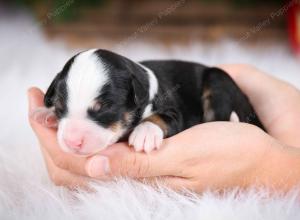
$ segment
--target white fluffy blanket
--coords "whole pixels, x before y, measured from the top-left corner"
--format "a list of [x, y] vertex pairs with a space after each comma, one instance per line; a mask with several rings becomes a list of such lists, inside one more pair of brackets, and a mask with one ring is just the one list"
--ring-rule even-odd
[[[48, 42], [44, 37], [37, 24], [29, 16], [17, 14], [12, 17], [6, 15], [0, 16], [0, 90], [1, 110], [0, 119], [1, 123], [0, 130], [0, 220], [17, 219], [106, 219], [110, 220], [121, 219], [129, 220], [168, 219], [222, 219], [226, 220], [243, 219], [262, 219], [267, 220], [286, 219], [293, 220], [300, 219], [300, 203], [295, 190], [287, 195], [271, 195], [263, 190], [259, 192], [251, 191], [241, 193], [229, 192], [222, 197], [210, 192], [206, 192], [202, 195], [179, 195], [171, 191], [164, 189], [156, 191], [147, 186], [127, 180], [122, 180], [111, 183], [104, 183], [95, 184], [96, 193], [74, 192], [55, 186], [49, 181], [37, 142], [27, 123], [27, 110], [26, 91], [29, 86], [36, 85], [44, 89], [49, 85], [50, 81], [66, 61], [74, 52], [65, 48], [62, 42]], [[148, 58], [181, 58], [211, 64], [244, 62], [253, 64], [268, 72], [288, 81], [300, 87], [300, 61], [292, 56], [286, 46], [278, 45], [247, 47], [236, 44], [231, 41], [225, 41], [215, 45], [205, 45], [198, 43], [193, 43], [185, 47], [174, 46], [168, 49], [159, 46], [140, 43], [128, 44], [120, 51], [125, 55], [138, 60]]]

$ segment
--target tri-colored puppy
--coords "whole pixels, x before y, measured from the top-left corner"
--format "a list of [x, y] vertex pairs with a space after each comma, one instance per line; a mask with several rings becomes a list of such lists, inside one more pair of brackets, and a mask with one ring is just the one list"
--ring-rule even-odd
[[122, 56], [106, 50], [94, 49], [77, 54], [66, 63], [61, 72], [57, 74], [46, 93], [44, 101], [47, 108], [38, 110], [35, 116], [44, 121], [49, 126], [53, 125], [53, 115], [58, 119], [58, 141], [63, 150], [83, 155], [87, 155], [95, 153], [122, 139], [128, 138], [129, 144], [133, 146], [135, 150], [149, 152], [160, 147], [162, 140], [199, 123], [214, 121], [223, 121], [246, 122], [262, 127], [262, 126], [247, 98], [228, 75], [222, 69], [207, 67], [197, 63], [172, 60], [160, 60], [146, 61], [138, 63]]

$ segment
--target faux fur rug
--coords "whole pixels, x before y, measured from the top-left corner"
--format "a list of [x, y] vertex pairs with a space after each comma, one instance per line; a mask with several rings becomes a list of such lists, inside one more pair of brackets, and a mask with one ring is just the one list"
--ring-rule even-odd
[[[10, 16], [0, 13], [0, 96], [1, 103], [0, 125], [0, 220], [14, 219], [18, 220], [27, 219], [104, 219], [113, 220], [120, 219], [124, 220], [173, 219], [222, 219], [226, 220], [245, 219], [254, 220], [262, 219], [266, 220], [287, 219], [292, 220], [300, 219], [300, 205], [296, 190], [286, 195], [270, 195], [265, 190], [240, 193], [232, 191], [222, 196], [209, 192], [199, 195], [188, 194], [184, 196], [165, 189], [156, 190], [142, 184], [123, 179], [110, 183], [95, 183], [96, 193], [71, 192], [63, 188], [54, 186], [48, 178], [37, 142], [27, 123], [27, 112], [26, 91], [29, 86], [36, 85], [45, 88], [49, 85], [50, 81], [66, 61], [74, 52], [65, 48], [62, 42], [48, 42], [44, 37], [37, 24], [28, 16], [20, 14]], [[278, 45], [268, 46], [261, 45], [252, 48], [239, 45], [231, 41], [225, 41], [215, 45], [191, 44], [185, 48], [174, 46], [168, 49], [159, 46], [140, 43], [128, 44], [123, 47], [120, 52], [132, 58], [140, 60], [147, 58], [181, 58], [211, 64], [244, 62], [253, 64], [268, 72], [288, 81], [300, 87], [300, 60], [296, 60], [290, 53], [287, 47]]]

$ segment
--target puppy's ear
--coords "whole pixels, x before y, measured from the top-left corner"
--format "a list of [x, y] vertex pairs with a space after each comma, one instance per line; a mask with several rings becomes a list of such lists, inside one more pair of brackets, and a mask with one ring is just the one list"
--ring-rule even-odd
[[136, 105], [141, 106], [148, 102], [149, 97], [148, 90], [149, 85], [148, 78], [146, 74], [143, 69], [137, 69], [131, 73], [131, 76], [132, 80], [131, 80], [133, 91], [134, 97], [134, 101]]
[[53, 108], [52, 108], [41, 107], [36, 109], [31, 113], [31, 117], [37, 122], [41, 124], [46, 127], [52, 128], [56, 128], [58, 124], [57, 118], [54, 112]]
[[53, 105], [54, 100], [56, 93], [56, 88], [58, 83], [61, 78], [61, 73], [58, 73], [50, 85], [46, 92], [46, 93], [44, 97], [44, 105], [48, 108], [52, 107]]

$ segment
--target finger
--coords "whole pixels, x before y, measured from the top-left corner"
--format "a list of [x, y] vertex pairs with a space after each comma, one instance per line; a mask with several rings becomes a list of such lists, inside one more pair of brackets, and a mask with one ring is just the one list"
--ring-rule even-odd
[[44, 99], [44, 95], [43, 91], [36, 87], [32, 87], [28, 89], [27, 94], [28, 92], [29, 104], [29, 112], [30, 112], [36, 108], [38, 106], [44, 106], [43, 99]]
[[162, 147], [159, 151], [154, 151], [147, 154], [143, 152], [136, 152], [125, 143], [118, 143], [111, 146], [97, 155], [90, 158], [86, 165], [86, 171], [90, 177], [100, 178], [100, 179], [109, 177], [118, 176], [126, 176], [135, 178], [146, 177], [151, 177], [165, 175], [170, 175], [175, 172], [175, 168], [171, 158], [168, 155], [169, 144], [166, 140]]
[[[233, 78], [239, 86], [243, 92], [247, 95], [250, 101], [254, 107], [260, 119], [261, 119], [267, 130], [270, 130], [275, 120], [279, 118], [284, 122], [287, 122], [291, 120], [283, 120], [282, 116], [287, 117], [291, 117], [287, 114], [290, 110], [288, 109], [300, 109], [300, 104], [296, 105], [295, 100], [300, 100], [300, 92], [296, 88], [289, 84], [276, 78], [261, 71], [256, 68], [249, 65], [238, 64], [234, 65], [221, 65], [220, 67], [229, 73]], [[269, 112], [272, 111], [272, 114]]]
[[[44, 94], [39, 88], [33, 87], [29, 89], [27, 93], [28, 97], [28, 116], [30, 124], [32, 128], [37, 134], [46, 133], [53, 133], [53, 130], [55, 129], [46, 129], [42, 120], [38, 117], [40, 115], [35, 115], [34, 113], [42, 112], [46, 112], [45, 109], [46, 109], [44, 105], [43, 98], [44, 100]], [[52, 120], [52, 118], [49, 119]]]
[[88, 181], [89, 179], [85, 177], [73, 174], [67, 171], [56, 166], [47, 152], [43, 149], [41, 150], [45, 160], [47, 169], [49, 174], [49, 176], [53, 183], [58, 186], [65, 186], [72, 189], [80, 187], [81, 188], [87, 188], [88, 186]]
[[[28, 115], [29, 121], [34, 131], [40, 133], [40, 132], [44, 132], [48, 133], [49, 132], [53, 133], [53, 129], [39, 129], [45, 127], [49, 127], [48, 123], [52, 124], [56, 123], [56, 119], [54, 119], [54, 117], [53, 112], [47, 111], [43, 101], [44, 97], [44, 94], [39, 88], [33, 87], [29, 89], [27, 93], [28, 97]], [[46, 121], [43, 120], [39, 117], [42, 116]], [[39, 114], [34, 114], [34, 113], [38, 113]], [[49, 126], [52, 127], [56, 127], [54, 126]]]
[[263, 98], [270, 95], [274, 93], [282, 93], [278, 90], [279, 88], [287, 85], [288, 84], [268, 74], [263, 72], [252, 66], [243, 64], [235, 64], [233, 65], [221, 65], [220, 68], [224, 69], [236, 82], [240, 87], [248, 96], [250, 99], [254, 97], [253, 101], [255, 102], [259, 101], [258, 98]]
[[[29, 120], [32, 127], [40, 143], [40, 146], [46, 150], [54, 163], [55, 163], [57, 167], [70, 171], [77, 174], [83, 175], [87, 175], [85, 168], [85, 164], [88, 158], [75, 156], [71, 154], [63, 152], [59, 146], [57, 140], [56, 129], [49, 128], [44, 126], [30, 116], [31, 114], [29, 113]], [[38, 108], [44, 107], [43, 100], [44, 94], [40, 89], [36, 88], [32, 88], [28, 90], [29, 110], [31, 112]]]
[[247, 95], [254, 103], [259, 102], [268, 98], [268, 99], [276, 94], [276, 99], [273, 99], [277, 102], [281, 101], [286, 98], [286, 92], [296, 93], [300, 94], [298, 90], [294, 87], [286, 82], [278, 79], [252, 66], [244, 64], [229, 64], [225, 65], [220, 65], [220, 68], [224, 69], [236, 82], [240, 87]]

